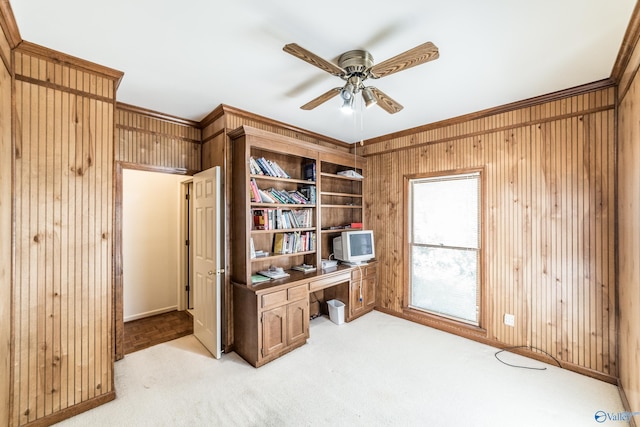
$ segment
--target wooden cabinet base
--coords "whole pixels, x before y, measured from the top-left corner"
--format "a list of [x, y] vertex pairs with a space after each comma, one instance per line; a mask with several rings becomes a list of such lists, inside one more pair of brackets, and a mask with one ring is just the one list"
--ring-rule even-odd
[[254, 367], [259, 367], [305, 344], [309, 336], [310, 309], [309, 292], [322, 293], [324, 302], [335, 298], [345, 304], [345, 320], [348, 322], [373, 310], [375, 306], [375, 291], [377, 280], [376, 262], [358, 267], [340, 267], [331, 272], [320, 272], [314, 275], [294, 277], [291, 282], [283, 281], [271, 286], [265, 285], [250, 287], [243, 284], [234, 283], [233, 302], [234, 333], [235, 337], [233, 350]]
[[291, 286], [278, 289], [271, 291], [257, 292], [244, 285], [234, 284], [234, 322], [235, 342], [234, 351], [254, 367], [259, 367], [305, 344], [309, 334], [309, 308], [308, 285], [296, 283]]

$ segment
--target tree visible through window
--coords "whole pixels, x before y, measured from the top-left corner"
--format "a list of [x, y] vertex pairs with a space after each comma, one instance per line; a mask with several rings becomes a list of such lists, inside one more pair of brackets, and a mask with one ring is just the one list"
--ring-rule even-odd
[[409, 180], [409, 228], [410, 264], [409, 307], [479, 326], [480, 285], [480, 172], [462, 174], [414, 179]]

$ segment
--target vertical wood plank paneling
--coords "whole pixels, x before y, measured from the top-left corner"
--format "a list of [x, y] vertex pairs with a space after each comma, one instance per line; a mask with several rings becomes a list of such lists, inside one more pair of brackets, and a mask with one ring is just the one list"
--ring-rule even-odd
[[[486, 341], [509, 346], [526, 345], [548, 352], [570, 368], [612, 381], [617, 375], [615, 344], [615, 223], [612, 219], [615, 187], [613, 88], [605, 88], [588, 93], [466, 122], [449, 125], [364, 146], [364, 151], [372, 170], [379, 170], [381, 178], [369, 180], [366, 198], [376, 201], [369, 216], [382, 247], [379, 258], [381, 279], [378, 303], [382, 309], [401, 315], [414, 316], [413, 312], [403, 310], [408, 303], [401, 298], [407, 278], [391, 273], [403, 270], [404, 252], [398, 236], [405, 231], [398, 224], [392, 238], [387, 237], [388, 223], [401, 224], [404, 218], [402, 201], [397, 198], [404, 175], [484, 166], [485, 193], [484, 268], [483, 327], [486, 331]], [[516, 315], [516, 327], [504, 326], [503, 316], [506, 312]], [[481, 129], [484, 134], [468, 136]]]
[[116, 161], [134, 164], [160, 167], [171, 169], [178, 169], [198, 172], [201, 168], [201, 148], [202, 132], [196, 124], [189, 124], [179, 121], [171, 122], [169, 118], [163, 119], [155, 117], [152, 112], [137, 110], [125, 105], [119, 105], [117, 109], [116, 122], [117, 130]]
[[3, 28], [0, 32], [0, 93], [0, 234], [2, 238], [0, 242], [0, 378], [4, 379], [0, 384], [0, 423], [6, 423], [10, 416], [10, 398], [13, 388], [11, 365], [11, 309], [13, 284], [12, 279], [13, 272], [12, 263], [13, 221], [12, 193], [13, 185], [12, 101], [12, 90], [11, 69], [12, 63], [10, 45]]
[[617, 200], [618, 212], [619, 241], [618, 245], [619, 295], [618, 319], [619, 323], [619, 372], [620, 382], [629, 405], [629, 410], [633, 411], [640, 406], [640, 309], [640, 256], [640, 167], [640, 128], [637, 121], [640, 116], [640, 78], [636, 72], [638, 68], [629, 68], [624, 72], [625, 76], [634, 76], [629, 88], [618, 106], [618, 145], [617, 149], [618, 169], [617, 177], [618, 183], [618, 196]]
[[[14, 312], [13, 399], [11, 409], [11, 425], [17, 426], [43, 420], [75, 405], [86, 405], [96, 398], [109, 400], [114, 397], [112, 375], [112, 229], [113, 102], [103, 99], [106, 77], [86, 71], [78, 71], [63, 63], [35, 57], [19, 50], [14, 55], [21, 60], [21, 73], [15, 83], [15, 273]], [[46, 81], [79, 89], [83, 93], [73, 93], [49, 87]], [[19, 78], [44, 79], [42, 85]]]

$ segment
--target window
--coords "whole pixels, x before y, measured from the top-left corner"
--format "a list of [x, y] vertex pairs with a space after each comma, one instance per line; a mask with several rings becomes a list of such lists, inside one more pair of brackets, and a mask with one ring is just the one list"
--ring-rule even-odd
[[473, 325], [479, 326], [480, 312], [480, 192], [480, 172], [453, 175], [417, 178], [408, 180], [409, 220], [409, 293], [409, 307]]

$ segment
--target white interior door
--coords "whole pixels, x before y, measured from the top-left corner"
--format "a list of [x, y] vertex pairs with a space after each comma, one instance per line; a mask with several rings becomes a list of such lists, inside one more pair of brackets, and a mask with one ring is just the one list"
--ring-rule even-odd
[[194, 221], [194, 297], [194, 334], [211, 353], [216, 358], [221, 358], [221, 293], [223, 269], [221, 263], [221, 242], [220, 171], [220, 167], [215, 167], [199, 173], [194, 176], [193, 183]]

